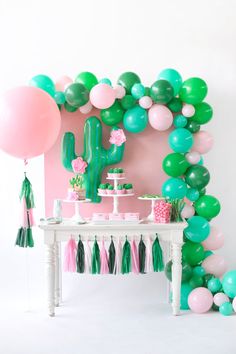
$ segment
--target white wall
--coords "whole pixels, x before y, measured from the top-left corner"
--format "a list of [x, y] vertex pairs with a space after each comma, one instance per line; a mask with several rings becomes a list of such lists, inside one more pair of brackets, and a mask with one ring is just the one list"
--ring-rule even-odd
[[[145, 84], [150, 85], [156, 78], [157, 72], [166, 67], [173, 67], [180, 71], [184, 78], [199, 76], [207, 81], [209, 88], [207, 100], [214, 108], [214, 118], [207, 128], [215, 137], [215, 147], [204, 160], [211, 173], [211, 184], [207, 190], [220, 198], [222, 205], [222, 212], [215, 222], [225, 231], [226, 245], [222, 251], [232, 267], [236, 268], [235, 256], [236, 240], [234, 229], [234, 215], [236, 195], [235, 140], [236, 131], [235, 111], [236, 75], [236, 47], [235, 43], [236, 27], [235, 16], [236, 4], [234, 0], [215, 1], [197, 0], [162, 1], [154, 0], [138, 1], [90, 0], [84, 1], [72, 0], [64, 1], [46, 0], [35, 1], [0, 0], [0, 92], [17, 85], [26, 84], [31, 77], [40, 73], [47, 74], [53, 78], [66, 74], [73, 77], [81, 71], [88, 70], [94, 72], [99, 77], [107, 76], [115, 81], [119, 74], [127, 70], [132, 70], [138, 73]], [[13, 247], [17, 226], [15, 219], [15, 211], [17, 207], [17, 194], [20, 188], [23, 169], [21, 163], [0, 153], [1, 173], [0, 193], [1, 197], [0, 213], [1, 217], [0, 277], [2, 280], [0, 296], [4, 294], [10, 297], [10, 290], [17, 289], [13, 294], [14, 299], [27, 296], [27, 284], [26, 271], [27, 261], [30, 266], [30, 280], [31, 300], [41, 290], [43, 273], [41, 260], [43, 253], [41, 234], [37, 233], [38, 247], [28, 252]], [[43, 211], [43, 162], [41, 158], [33, 160], [30, 174], [35, 190], [39, 213]], [[157, 290], [157, 284], [153, 283], [154, 277], [147, 280], [139, 280], [139, 285], [134, 281], [132, 286], [146, 285], [140, 287], [140, 291]], [[108, 288], [109, 283], [103, 280]]]

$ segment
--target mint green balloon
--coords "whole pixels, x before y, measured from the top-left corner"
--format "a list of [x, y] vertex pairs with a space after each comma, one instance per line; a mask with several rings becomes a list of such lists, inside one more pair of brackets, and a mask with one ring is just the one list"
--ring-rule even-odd
[[103, 79], [99, 80], [99, 83], [108, 84], [106, 85], [112, 86], [112, 83], [110, 79], [106, 78], [101, 78]]
[[176, 115], [174, 119], [173, 123], [176, 128], [184, 128], [186, 126], [187, 122], [187, 118], [184, 116], [180, 114], [178, 115]]
[[212, 277], [207, 283], [207, 287], [212, 293], [216, 293], [220, 290], [222, 286], [221, 282], [219, 278]]
[[162, 188], [162, 195], [170, 199], [181, 199], [185, 197], [187, 191], [187, 187], [185, 182], [182, 179], [178, 178], [169, 178], [163, 183]]
[[[188, 297], [191, 292], [194, 289], [187, 283], [183, 283], [181, 286], [181, 290], [180, 305], [180, 309], [183, 310], [188, 310], [189, 308], [188, 301]], [[171, 291], [170, 296], [171, 303], [173, 297]]]
[[197, 243], [204, 241], [209, 235], [210, 231], [210, 227], [208, 221], [204, 218], [200, 216], [193, 216], [187, 220], [188, 225], [184, 230], [184, 235], [191, 241]]
[[45, 75], [36, 75], [30, 80], [29, 85], [32, 86], [39, 88], [47, 92], [50, 96], [54, 97], [55, 91], [55, 86], [53, 82], [50, 77], [49, 77]]
[[224, 276], [222, 282], [223, 289], [226, 295], [227, 295], [232, 298], [234, 298], [236, 295], [236, 270], [234, 270], [227, 272]]
[[202, 276], [201, 277], [205, 275], [206, 273], [205, 269], [201, 266], [197, 266], [193, 268], [193, 274], [198, 276]]
[[128, 131], [132, 133], [139, 133], [143, 131], [147, 127], [148, 121], [148, 116], [146, 110], [140, 107], [140, 106], [136, 106], [132, 108], [126, 111], [126, 112], [123, 119], [124, 128]]
[[171, 132], [168, 138], [169, 146], [170, 144], [171, 149], [175, 151], [175, 152], [184, 153], [190, 150], [193, 144], [193, 137], [192, 135], [187, 129], [183, 128], [177, 128]]
[[224, 303], [219, 307], [219, 311], [222, 315], [227, 316], [228, 316], [232, 315], [233, 311], [233, 307], [231, 303], [230, 302], [226, 302]]
[[179, 92], [182, 85], [182, 79], [181, 75], [174, 69], [168, 68], [163, 70], [162, 70], [158, 76], [158, 80], [160, 79], [168, 81], [170, 83], [174, 90], [174, 95], [177, 95]]

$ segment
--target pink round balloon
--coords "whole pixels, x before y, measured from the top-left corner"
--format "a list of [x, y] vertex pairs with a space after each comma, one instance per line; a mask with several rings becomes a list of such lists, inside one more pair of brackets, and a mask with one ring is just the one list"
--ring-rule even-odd
[[16, 87], [6, 92], [0, 99], [0, 148], [7, 153], [18, 158], [27, 159], [43, 154], [51, 148], [55, 142], [59, 134], [61, 123], [61, 117], [60, 112], [53, 98], [47, 92], [35, 87]]
[[213, 137], [211, 134], [205, 131], [200, 131], [195, 134], [194, 135], [194, 143], [192, 149], [195, 151], [199, 152], [200, 154], [204, 154], [211, 150], [212, 147], [214, 142]]
[[61, 91], [64, 92], [68, 86], [69, 85], [74, 81], [69, 77], [67, 76], [64, 76], [60, 77], [60, 78], [56, 80], [55, 85], [57, 91]]
[[220, 293], [216, 293], [213, 298], [214, 304], [219, 307], [224, 303], [227, 302], [229, 302], [229, 297], [225, 294], [222, 292], [218, 292]]
[[142, 108], [147, 109], [149, 109], [152, 105], [152, 99], [148, 96], [144, 96], [139, 99], [139, 104]]
[[189, 218], [193, 216], [194, 216], [195, 212], [195, 210], [193, 206], [191, 205], [185, 204], [181, 212], [181, 216], [184, 218]]
[[87, 102], [87, 103], [79, 108], [79, 111], [84, 114], [86, 114], [90, 112], [93, 108], [93, 107], [90, 101]]
[[173, 117], [172, 113], [166, 106], [157, 104], [154, 104], [149, 110], [148, 114], [149, 120], [150, 125], [155, 129], [160, 131], [164, 131], [170, 128], [173, 122]]
[[234, 310], [236, 313], [236, 297], [234, 297], [232, 304]]
[[124, 97], [126, 92], [124, 87], [120, 85], [116, 85], [114, 88], [115, 94], [117, 99], [122, 99]]
[[209, 235], [206, 240], [202, 242], [202, 246], [203, 245], [205, 250], [216, 250], [220, 248], [224, 245], [224, 236], [221, 230], [214, 226], [211, 226], [210, 234]]
[[227, 270], [227, 266], [224, 258], [220, 255], [216, 254], [213, 254], [209, 256], [202, 262], [202, 266], [208, 274], [212, 274], [217, 277], [221, 277], [226, 271]]
[[114, 101], [115, 103], [116, 94], [113, 88], [109, 85], [104, 83], [101, 83], [96, 85], [91, 89], [90, 94], [90, 100], [93, 106], [99, 109], [106, 109], [113, 105]]
[[187, 117], [192, 117], [194, 115], [195, 111], [195, 109], [193, 105], [189, 104], [184, 104], [182, 109], [182, 113], [185, 117], [189, 118]]
[[185, 156], [186, 160], [191, 164], [196, 164], [200, 161], [201, 157], [199, 153], [195, 151], [192, 151], [188, 153]]
[[210, 291], [207, 288], [201, 287], [197, 288], [196, 288], [189, 294], [188, 299], [188, 304], [191, 310], [196, 313], [200, 314], [205, 313], [208, 311], [209, 311], [213, 304], [213, 296]]

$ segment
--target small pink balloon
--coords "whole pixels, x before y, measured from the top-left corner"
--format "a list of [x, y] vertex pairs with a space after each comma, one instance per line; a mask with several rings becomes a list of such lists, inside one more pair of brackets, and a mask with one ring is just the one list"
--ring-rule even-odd
[[201, 314], [206, 312], [209, 311], [213, 304], [213, 296], [211, 292], [206, 288], [202, 287], [197, 287], [199, 288], [196, 288], [189, 294], [188, 299], [188, 304], [191, 310], [195, 313]]
[[194, 135], [194, 143], [192, 149], [195, 151], [199, 152], [200, 154], [204, 154], [211, 150], [212, 147], [214, 142], [213, 137], [211, 134], [205, 131], [200, 131], [195, 134]]
[[172, 113], [166, 106], [157, 104], [154, 104], [149, 110], [148, 114], [149, 120], [150, 125], [155, 129], [159, 131], [164, 131], [170, 128], [173, 122], [173, 117]]
[[186, 160], [191, 164], [196, 164], [200, 161], [201, 157], [199, 153], [195, 151], [192, 151], [188, 153], [185, 156]]
[[224, 236], [221, 230], [214, 226], [211, 226], [210, 234], [209, 235], [206, 240], [202, 242], [202, 246], [203, 245], [205, 250], [216, 250], [224, 246]]
[[13, 156], [23, 159], [27, 159], [38, 156], [48, 151], [54, 144], [59, 134], [61, 125], [61, 117], [60, 112], [53, 98], [46, 92], [38, 88], [34, 87], [23, 86], [14, 88], [4, 93], [0, 99], [0, 149]]
[[217, 277], [221, 277], [226, 271], [227, 269], [227, 265], [225, 260], [221, 255], [215, 254], [213, 254], [209, 256], [202, 262], [202, 266], [208, 274], [212, 274]]
[[96, 85], [91, 89], [90, 94], [90, 100], [93, 106], [99, 109], [106, 109], [112, 106], [115, 101], [116, 95], [114, 90], [110, 85], [103, 83], [101, 83]]
[[60, 78], [56, 80], [55, 87], [57, 91], [62, 91], [63, 93], [66, 89], [73, 81], [70, 77], [66, 76], [64, 76], [60, 77]]
[[220, 293], [216, 293], [213, 298], [214, 304], [219, 307], [224, 303], [227, 302], [229, 302], [229, 297], [225, 294], [222, 292], [218, 292]]
[[195, 111], [195, 109], [193, 105], [189, 104], [184, 104], [182, 109], [182, 113], [185, 117], [189, 118], [187, 117], [192, 117], [194, 115]]
[[184, 218], [189, 218], [193, 216], [194, 216], [195, 212], [195, 210], [193, 206], [191, 205], [185, 204], [181, 212], [181, 216]]
[[234, 310], [236, 313], [236, 297], [234, 297], [232, 304]]
[[87, 102], [87, 103], [79, 108], [79, 111], [84, 114], [86, 114], [90, 112], [93, 108], [93, 107], [90, 101]]
[[115, 94], [117, 99], [122, 99], [125, 95], [126, 91], [124, 87], [120, 85], [116, 85], [114, 88]]
[[139, 99], [139, 104], [142, 108], [147, 109], [149, 109], [152, 105], [152, 99], [148, 96], [144, 96]]

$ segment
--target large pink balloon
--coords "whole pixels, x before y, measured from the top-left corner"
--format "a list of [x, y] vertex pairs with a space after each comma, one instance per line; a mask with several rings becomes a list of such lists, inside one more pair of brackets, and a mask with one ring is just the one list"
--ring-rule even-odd
[[61, 115], [56, 103], [50, 95], [41, 89], [34, 87], [16, 87], [6, 92], [0, 99], [0, 149], [13, 156], [24, 159], [28, 159], [42, 154], [49, 150], [55, 142], [59, 134], [61, 123]]
[[73, 81], [70, 77], [66, 76], [64, 76], [60, 77], [60, 78], [56, 80], [55, 85], [57, 91], [62, 91], [63, 93], [66, 89]]
[[209, 235], [206, 240], [202, 242], [202, 246], [203, 245], [205, 250], [216, 250], [220, 248], [224, 245], [224, 237], [223, 233], [219, 229], [214, 226], [211, 226], [210, 234]]
[[172, 113], [166, 106], [157, 104], [154, 104], [149, 110], [148, 114], [149, 120], [150, 125], [155, 129], [159, 131], [164, 131], [171, 127], [171, 126], [173, 122], [173, 117]]
[[116, 94], [115, 90], [109, 85], [107, 84], [101, 83], [96, 85], [91, 89], [90, 94], [90, 100], [93, 106], [99, 109], [106, 109], [113, 105], [114, 101], [115, 103]]
[[200, 131], [195, 134], [194, 135], [194, 143], [192, 149], [194, 151], [196, 151], [200, 153], [200, 154], [204, 154], [211, 150], [212, 147], [214, 142], [213, 137], [211, 134], [205, 131]]
[[189, 294], [188, 299], [188, 303], [191, 310], [196, 313], [200, 314], [205, 313], [210, 310], [210, 309], [213, 304], [213, 296], [209, 290], [203, 287], [198, 287], [200, 288], [196, 288]]
[[226, 271], [227, 269], [227, 265], [224, 258], [221, 255], [213, 254], [209, 256], [202, 262], [202, 266], [208, 274], [212, 274], [217, 277], [221, 277]]

